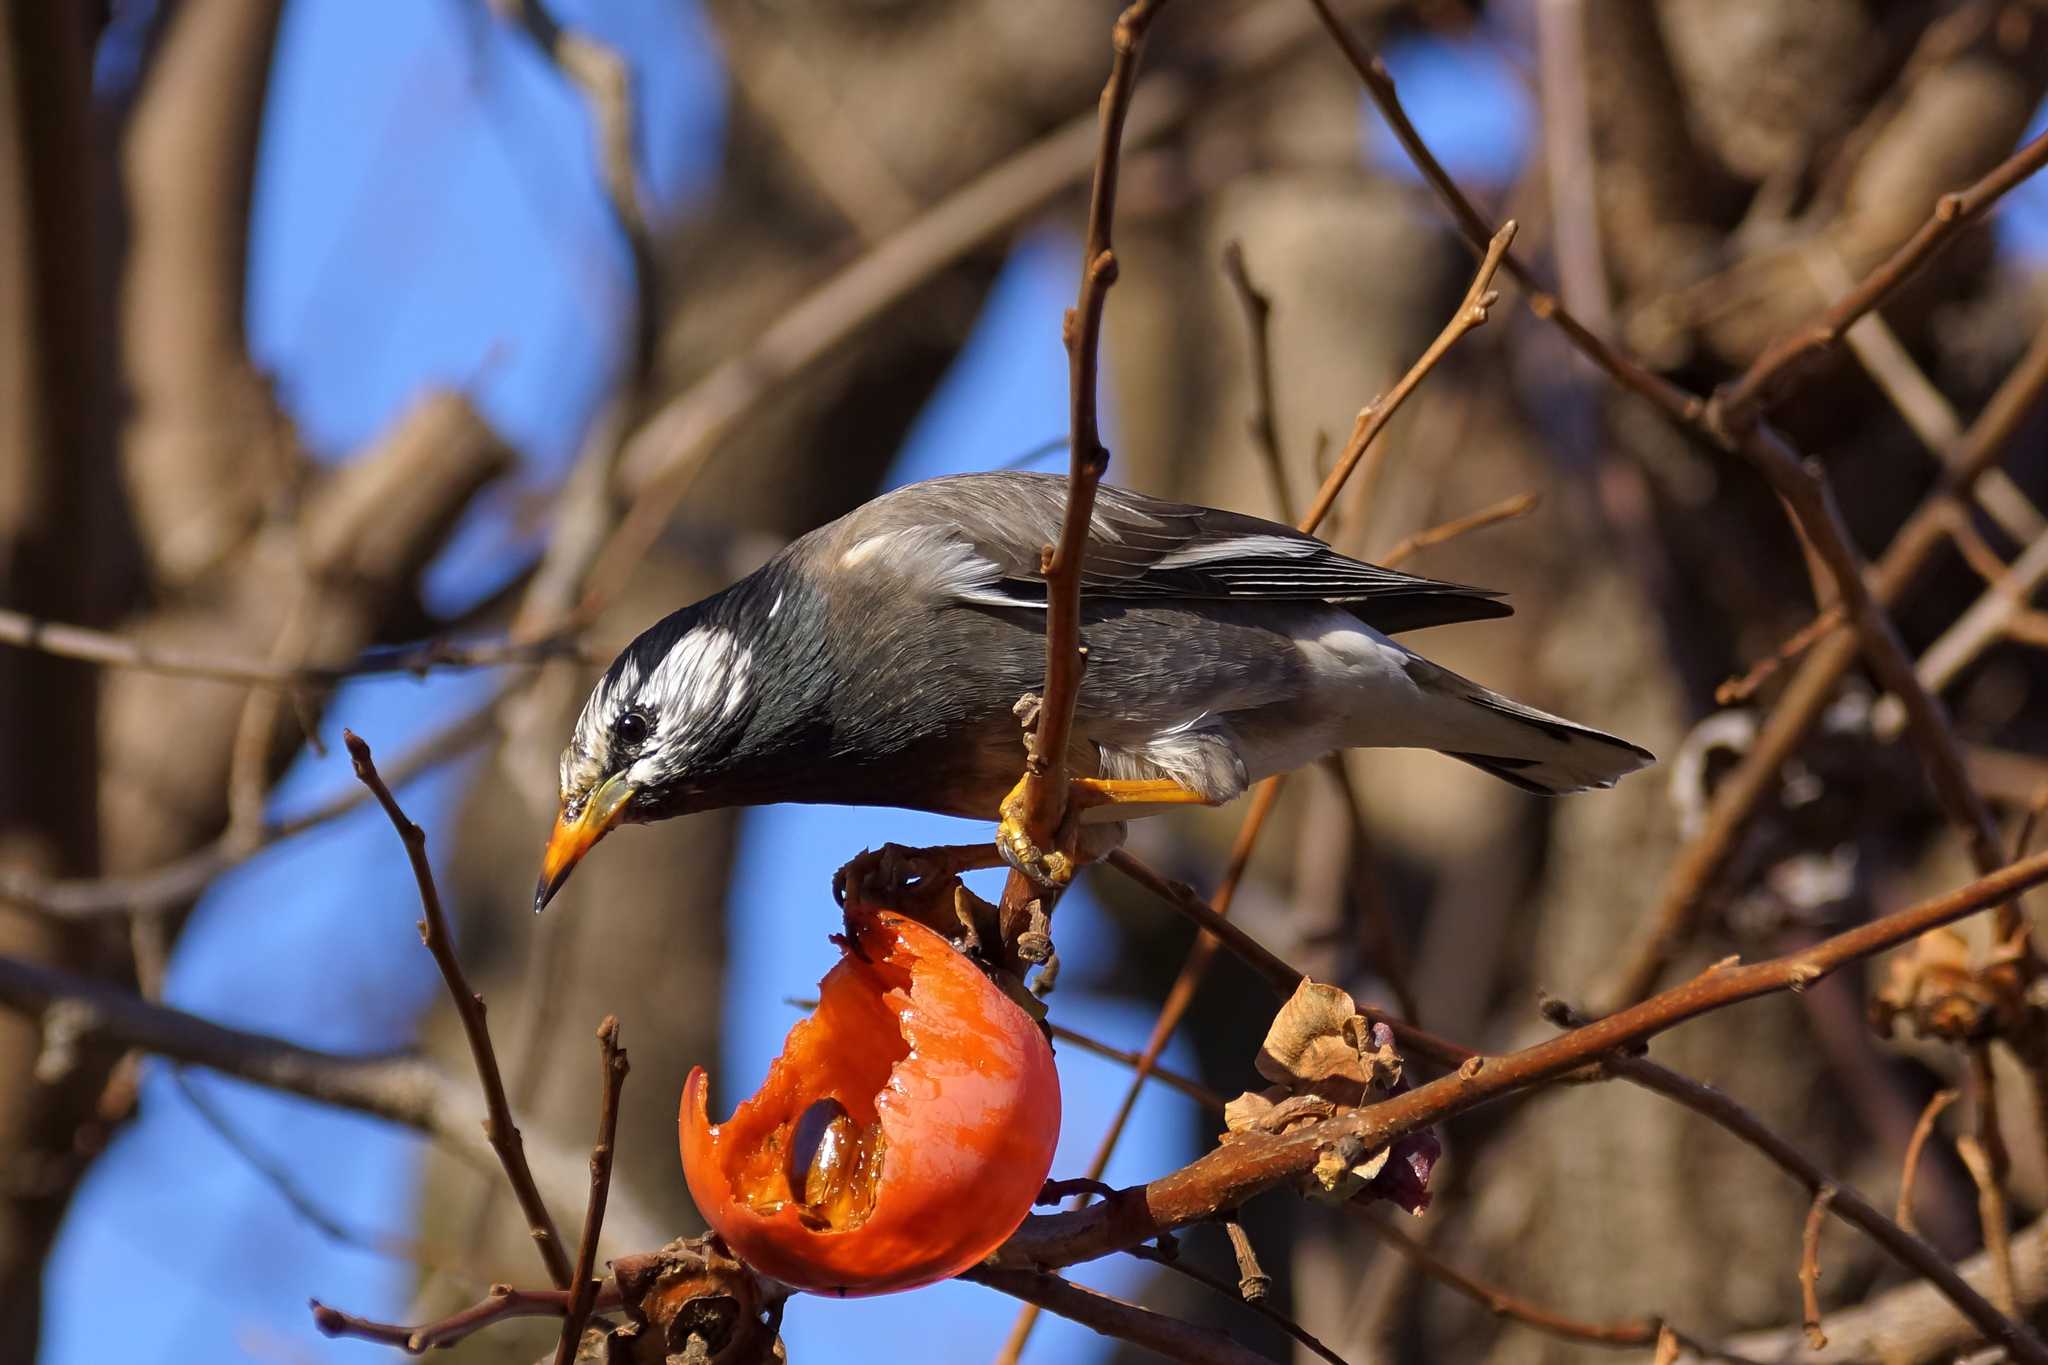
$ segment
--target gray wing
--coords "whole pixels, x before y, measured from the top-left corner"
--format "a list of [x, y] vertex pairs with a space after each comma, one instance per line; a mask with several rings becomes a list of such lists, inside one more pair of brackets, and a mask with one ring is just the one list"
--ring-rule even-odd
[[[1106, 485], [1099, 489], [1082, 576], [1086, 594], [1117, 599], [1324, 601], [1342, 606], [1378, 630], [1388, 633], [1512, 614], [1497, 592], [1400, 573], [1351, 559], [1291, 527], [1240, 513], [1170, 502]], [[1063, 476], [1016, 472], [950, 476], [905, 486], [850, 516], [839, 541], [849, 565], [874, 556], [898, 572], [912, 570], [930, 579], [935, 589], [980, 605], [1043, 608], [1046, 588], [1039, 566], [1041, 548], [1057, 539], [1067, 496]]]

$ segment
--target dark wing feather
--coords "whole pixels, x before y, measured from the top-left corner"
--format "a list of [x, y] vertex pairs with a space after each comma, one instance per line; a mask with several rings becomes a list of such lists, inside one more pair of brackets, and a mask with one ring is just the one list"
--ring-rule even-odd
[[[1512, 609], [1493, 591], [1405, 574], [1351, 559], [1291, 527], [1240, 513], [1170, 502], [1104, 484], [1098, 494], [1082, 576], [1086, 594], [1119, 599], [1323, 601], [1343, 606], [1371, 626], [1387, 633], [1509, 615]], [[847, 532], [856, 537], [947, 527], [990, 569], [970, 600], [1042, 607], [1045, 591], [1039, 568], [1041, 547], [1056, 540], [1066, 501], [1066, 479], [1061, 476], [1015, 472], [952, 476], [907, 486], [864, 508]]]

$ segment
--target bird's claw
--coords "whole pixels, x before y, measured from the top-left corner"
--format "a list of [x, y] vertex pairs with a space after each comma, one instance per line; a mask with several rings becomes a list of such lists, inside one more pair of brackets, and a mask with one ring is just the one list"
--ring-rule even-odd
[[1074, 855], [1056, 848], [1043, 848], [1030, 831], [1024, 816], [1022, 797], [1024, 784], [1020, 783], [1002, 803], [994, 844], [1007, 864], [1041, 887], [1050, 890], [1062, 890], [1072, 882], [1076, 869]]

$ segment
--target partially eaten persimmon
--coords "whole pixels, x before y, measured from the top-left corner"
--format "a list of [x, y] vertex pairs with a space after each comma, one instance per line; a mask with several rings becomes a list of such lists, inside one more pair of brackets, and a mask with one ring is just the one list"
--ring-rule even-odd
[[693, 1068], [683, 1092], [679, 1126], [684, 1175], [701, 1214], [739, 1257], [764, 1274], [810, 1291], [856, 1296], [911, 1288], [949, 1277], [985, 1258], [1029, 1213], [1050, 1167], [1059, 1128], [1060, 1094], [1052, 1053], [1038, 1024], [960, 952], [934, 931], [890, 911], [850, 911], [844, 955], [821, 983], [818, 1007], [792, 1028], [760, 1089], [720, 1125], [708, 1122], [706, 1072]]

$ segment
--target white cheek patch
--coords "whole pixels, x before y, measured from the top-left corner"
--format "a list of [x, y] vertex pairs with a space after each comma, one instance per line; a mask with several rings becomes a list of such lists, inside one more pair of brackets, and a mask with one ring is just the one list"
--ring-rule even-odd
[[[730, 719], [741, 710], [747, 699], [751, 673], [751, 651], [737, 642], [730, 630], [706, 626], [692, 631], [676, 643], [647, 677], [636, 694], [657, 717], [658, 737], [673, 737], [690, 730]], [[649, 746], [650, 756], [660, 753], [667, 745], [658, 742]]]

